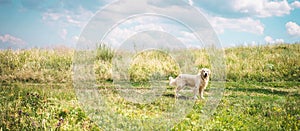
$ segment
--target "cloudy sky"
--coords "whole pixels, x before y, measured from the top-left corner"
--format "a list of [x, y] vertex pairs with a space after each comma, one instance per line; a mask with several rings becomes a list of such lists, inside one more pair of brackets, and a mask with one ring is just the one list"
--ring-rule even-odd
[[[24, 0], [0, 0], [0, 17], [1, 21], [0, 28], [0, 49], [13, 48], [21, 48], [40, 47], [44, 48], [60, 46], [75, 47], [82, 31], [90, 20], [99, 10], [104, 8], [111, 4], [111, 0]], [[228, 47], [240, 45], [253, 45], [269, 43], [283, 43], [281, 42], [291, 43], [300, 42], [300, 1], [294, 0], [231, 0], [185, 0], [186, 3], [194, 7], [203, 14], [218, 35], [219, 39], [224, 47]], [[155, 24], [158, 20], [146, 18], [144, 19], [136, 19], [135, 28], [140, 27], [145, 28], [146, 26], [155, 30], [163, 30], [163, 26]], [[111, 33], [116, 32], [126, 35], [132, 28], [120, 25], [121, 26]], [[153, 0], [158, 2], [155, 4], [160, 7], [165, 7], [163, 0]], [[140, 6], [139, 4], [131, 5], [132, 8]], [[133, 24], [132, 20], [123, 23]], [[181, 32], [186, 35], [189, 32]], [[182, 38], [181, 41], [189, 40]], [[147, 23], [142, 23], [147, 19]], [[163, 21], [159, 24], [165, 24]]]

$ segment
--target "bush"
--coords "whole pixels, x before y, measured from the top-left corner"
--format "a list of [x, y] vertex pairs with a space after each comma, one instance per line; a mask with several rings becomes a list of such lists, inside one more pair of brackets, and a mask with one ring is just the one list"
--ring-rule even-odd
[[167, 79], [169, 75], [170, 76], [176, 76], [178, 75], [180, 71], [178, 66], [172, 58], [167, 54], [161, 51], [155, 50], [151, 50], [139, 53], [135, 56], [134, 57], [129, 69], [130, 80], [134, 82], [143, 82], [148, 81], [151, 79], [155, 79], [158, 77], [163, 79]]

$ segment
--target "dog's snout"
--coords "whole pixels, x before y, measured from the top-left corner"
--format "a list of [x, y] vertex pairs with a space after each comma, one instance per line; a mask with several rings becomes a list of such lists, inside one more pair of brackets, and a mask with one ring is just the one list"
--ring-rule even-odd
[[204, 77], [207, 77], [208, 75], [208, 73], [204, 73]]

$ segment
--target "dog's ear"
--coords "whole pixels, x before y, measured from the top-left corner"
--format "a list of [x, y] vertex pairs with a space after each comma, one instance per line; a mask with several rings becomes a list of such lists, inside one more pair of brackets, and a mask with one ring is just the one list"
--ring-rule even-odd
[[206, 68], [202, 68], [200, 72], [201, 72], [201, 75], [204, 71], [205, 73]]
[[203, 73], [203, 69], [205, 68], [200, 68], [202, 69], [198, 70], [198, 75], [201, 75]]
[[204, 72], [205, 68], [201, 68], [200, 73], [201, 74]]

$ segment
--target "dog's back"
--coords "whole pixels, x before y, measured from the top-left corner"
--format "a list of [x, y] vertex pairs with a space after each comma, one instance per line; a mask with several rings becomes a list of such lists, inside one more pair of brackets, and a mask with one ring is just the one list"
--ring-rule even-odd
[[196, 79], [200, 79], [200, 75], [196, 75], [186, 74], [180, 74], [177, 78], [180, 82], [181, 80], [181, 83], [187, 86], [191, 86], [191, 87], [195, 86], [196, 83], [195, 82], [199, 81]]

